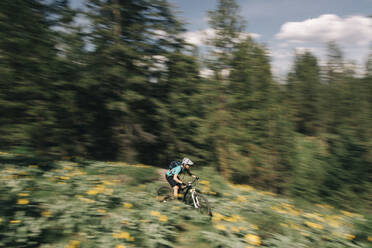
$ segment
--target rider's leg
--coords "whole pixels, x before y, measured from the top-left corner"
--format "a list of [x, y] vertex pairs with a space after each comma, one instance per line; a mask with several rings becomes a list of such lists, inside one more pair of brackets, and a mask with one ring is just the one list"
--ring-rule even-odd
[[177, 199], [178, 195], [178, 193], [179, 185], [178, 187], [177, 185], [173, 187], [173, 195], [174, 199]]

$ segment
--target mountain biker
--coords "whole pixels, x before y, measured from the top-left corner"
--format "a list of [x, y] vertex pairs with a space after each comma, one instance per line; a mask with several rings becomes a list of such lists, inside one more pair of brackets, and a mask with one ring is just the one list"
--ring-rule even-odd
[[191, 176], [195, 178], [199, 178], [198, 177], [194, 175], [189, 171], [190, 167], [190, 166], [194, 164], [191, 160], [187, 158], [183, 158], [182, 163], [179, 162], [179, 165], [178, 165], [173, 168], [168, 170], [165, 175], [166, 179], [173, 189], [173, 199], [177, 199], [179, 187], [180, 189], [184, 183], [179, 179], [178, 175], [186, 172], [189, 176]]

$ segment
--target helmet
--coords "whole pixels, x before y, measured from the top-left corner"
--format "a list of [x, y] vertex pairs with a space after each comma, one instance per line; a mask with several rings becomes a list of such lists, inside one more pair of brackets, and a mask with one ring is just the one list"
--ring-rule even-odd
[[191, 165], [195, 164], [191, 161], [191, 160], [187, 158], [183, 158], [182, 164]]

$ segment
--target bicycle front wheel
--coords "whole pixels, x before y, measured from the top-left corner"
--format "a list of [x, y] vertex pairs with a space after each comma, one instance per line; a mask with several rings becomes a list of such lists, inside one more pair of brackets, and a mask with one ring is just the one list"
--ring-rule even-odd
[[172, 189], [170, 187], [166, 186], [161, 186], [163, 187], [158, 188], [157, 192], [156, 199], [161, 202], [165, 202], [171, 198], [173, 193]]
[[200, 194], [196, 193], [195, 196], [195, 200], [197, 208], [201, 214], [203, 214], [207, 215], [212, 216], [212, 214], [210, 206], [208, 201], [206, 197]]

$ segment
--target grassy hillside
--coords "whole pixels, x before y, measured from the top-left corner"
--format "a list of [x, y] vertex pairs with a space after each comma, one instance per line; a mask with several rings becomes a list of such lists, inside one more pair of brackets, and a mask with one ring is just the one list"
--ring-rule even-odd
[[133, 165], [117, 162], [99, 162], [93, 161], [69, 162], [65, 161], [43, 162], [6, 153], [0, 153], [0, 247], [40, 247], [44, 248], [59, 247], [75, 248], [106, 247], [120, 248], [127, 247], [305, 247], [372, 247], [372, 221], [370, 216], [338, 210], [328, 205], [304, 205], [300, 208], [290, 200], [268, 192], [259, 191], [250, 186], [232, 185], [223, 180], [212, 168], [200, 168], [195, 171], [201, 178], [199, 189], [204, 192], [212, 206], [213, 217], [201, 216], [198, 212], [178, 201], [160, 203], [155, 200], [155, 190], [166, 182], [159, 180], [159, 168], [142, 165]]

